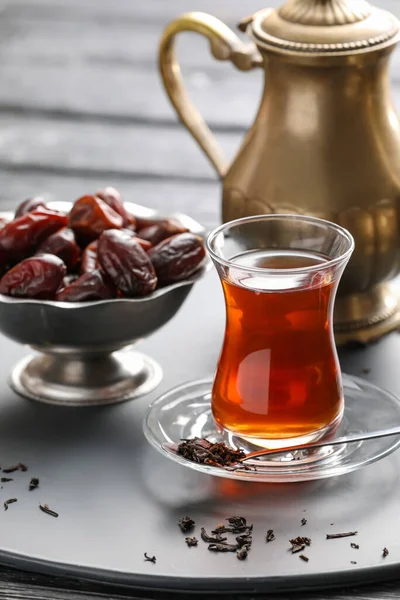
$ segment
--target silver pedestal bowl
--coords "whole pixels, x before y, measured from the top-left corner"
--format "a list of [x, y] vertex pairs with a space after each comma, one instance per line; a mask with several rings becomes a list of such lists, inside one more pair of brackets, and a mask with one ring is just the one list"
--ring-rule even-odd
[[[74, 406], [104, 405], [129, 400], [150, 392], [159, 384], [162, 378], [162, 369], [152, 358], [132, 349], [133, 344], [151, 334], [168, 322], [178, 311], [196, 282], [211, 265], [207, 258], [206, 263], [196, 274], [184, 281], [164, 287], [143, 298], [137, 299], [117, 299], [80, 303], [74, 303], [18, 299], [0, 295], [0, 332], [14, 341], [33, 347], [37, 354], [27, 356], [15, 366], [10, 376], [10, 385], [15, 392], [30, 399], [52, 404]], [[192, 231], [201, 235], [205, 232], [199, 224], [184, 214], [174, 213], [171, 217], [177, 218]], [[157, 212], [126, 202], [128, 210], [139, 216], [146, 217], [160, 216]], [[69, 211], [71, 203], [49, 202], [48, 206], [55, 209]], [[1, 217], [13, 217], [8, 213], [0, 213]]]

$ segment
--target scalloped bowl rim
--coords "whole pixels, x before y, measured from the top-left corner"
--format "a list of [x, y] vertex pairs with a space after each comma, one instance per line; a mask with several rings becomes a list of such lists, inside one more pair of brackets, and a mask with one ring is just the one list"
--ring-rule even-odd
[[[167, 294], [176, 289], [188, 285], [192, 285], [202, 277], [210, 269], [213, 263], [206, 252], [206, 256], [196, 272], [186, 279], [163, 287], [142, 298], [116, 298], [84, 302], [65, 302], [53, 300], [46, 300], [22, 298], [7, 296], [0, 294], [0, 303], [16, 305], [31, 305], [50, 306], [55, 308], [73, 310], [88, 308], [101, 305], [128, 303], [129, 304], [142, 304], [153, 300]], [[176, 218], [185, 224], [186, 223], [191, 232], [196, 233], [205, 238], [205, 229], [196, 221], [184, 213], [175, 212], [168, 215], [164, 215], [158, 211], [139, 205], [129, 202], [125, 202], [132, 212], [138, 216], [149, 217]], [[73, 202], [52, 202], [50, 201], [46, 204], [52, 209], [64, 211], [72, 206]], [[6, 218], [13, 217], [12, 211], [0, 211], [0, 217]]]

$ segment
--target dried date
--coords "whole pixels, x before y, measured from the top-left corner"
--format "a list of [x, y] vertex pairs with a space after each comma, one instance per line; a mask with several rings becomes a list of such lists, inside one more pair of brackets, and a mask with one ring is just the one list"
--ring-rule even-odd
[[141, 217], [137, 215], [135, 215], [136, 223], [136, 227], [137, 231], [151, 226], [159, 224], [162, 219], [161, 217], [153, 217], [155, 218], [147, 217]]
[[81, 241], [85, 242], [89, 242], [99, 237], [103, 231], [110, 229], [120, 229], [123, 225], [123, 218], [112, 208], [106, 202], [95, 196], [91, 195], [87, 195], [76, 200], [69, 214], [69, 225]]
[[156, 246], [149, 250], [148, 255], [154, 266], [159, 282], [165, 284], [180, 281], [188, 277], [198, 269], [205, 256], [205, 250], [202, 238], [192, 233], [181, 233], [165, 240]]
[[116, 297], [116, 290], [106, 279], [104, 275], [99, 270], [95, 270], [83, 274], [69, 285], [63, 289], [57, 292], [56, 300], [67, 302], [80, 302], [109, 299]]
[[7, 224], [4, 228], [0, 230], [0, 264], [4, 264], [8, 262], [20, 260], [36, 250], [39, 245], [48, 237], [61, 228], [67, 225], [68, 220], [67, 216], [55, 211], [51, 211], [43, 208], [39, 208], [16, 219]]
[[66, 273], [66, 268], [64, 263], [59, 257], [49, 254], [45, 254], [28, 258], [19, 263], [4, 275], [0, 281], [0, 294], [22, 298], [53, 299]]
[[123, 221], [123, 227], [129, 227], [134, 229], [136, 225], [136, 220], [134, 216], [127, 211], [125, 207], [121, 196], [119, 191], [110, 186], [97, 191], [95, 195], [102, 200], [107, 204], [117, 213], [122, 217]]
[[141, 247], [147, 252], [152, 248], [152, 244], [147, 240], [143, 239], [138, 236], [135, 235], [134, 238]]
[[97, 254], [97, 247], [99, 241], [95, 240], [88, 245], [85, 249], [82, 255], [81, 268], [81, 273], [86, 273], [91, 272], [98, 268], [99, 264]]
[[20, 204], [17, 209], [15, 213], [15, 218], [18, 218], [22, 216], [39, 208], [46, 208], [46, 204], [43, 198], [38, 196], [38, 197], [29, 198]]
[[70, 285], [75, 281], [78, 279], [79, 275], [73, 274], [67, 274], [63, 279], [57, 292], [58, 293], [59, 292]]
[[166, 239], [180, 233], [184, 233], [190, 231], [181, 223], [176, 219], [164, 219], [156, 224], [144, 228], [138, 231], [138, 236], [150, 242], [154, 246]]
[[125, 233], [139, 243], [143, 249], [147, 252], [152, 246], [152, 244], [148, 241], [139, 237], [138, 236], [133, 230], [127, 228], [123, 228], [119, 231], [121, 231]]
[[157, 278], [152, 264], [147, 254], [143, 249], [135, 238], [123, 231], [111, 230], [103, 233], [99, 239], [98, 244], [98, 259], [101, 267], [116, 287], [124, 294], [131, 297], [147, 295], [155, 289], [157, 285]]
[[65, 227], [48, 237], [40, 246], [38, 252], [43, 253], [53, 254], [61, 258], [66, 265], [68, 269], [72, 268], [79, 262], [81, 251], [75, 240], [74, 232], [69, 228]]
[[11, 222], [11, 220], [4, 217], [0, 217], [0, 229], [3, 229], [7, 224]]

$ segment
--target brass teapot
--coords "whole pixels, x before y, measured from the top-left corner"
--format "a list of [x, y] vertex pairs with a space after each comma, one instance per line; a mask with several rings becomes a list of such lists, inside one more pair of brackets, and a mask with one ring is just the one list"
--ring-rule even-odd
[[[184, 14], [166, 27], [160, 46], [160, 70], [167, 93], [181, 120], [204, 151], [223, 181], [222, 218], [224, 222], [244, 216], [267, 213], [294, 213], [318, 216], [338, 223], [351, 230], [356, 242], [356, 250], [344, 275], [339, 291], [335, 316], [336, 339], [339, 344], [351, 341], [368, 342], [400, 326], [400, 286], [394, 279], [400, 272], [400, 124], [389, 94], [388, 60], [400, 37], [400, 23], [392, 14], [371, 6], [366, 0], [289, 0], [279, 9], [263, 9], [239, 23], [239, 29], [249, 35], [252, 41], [246, 44], [221, 21], [205, 13], [195, 12]], [[230, 60], [240, 71], [263, 68], [265, 72], [265, 86], [258, 113], [232, 165], [227, 165], [211, 132], [185, 92], [174, 50], [175, 36], [182, 31], [198, 32], [208, 38], [213, 56], [220, 60]]]

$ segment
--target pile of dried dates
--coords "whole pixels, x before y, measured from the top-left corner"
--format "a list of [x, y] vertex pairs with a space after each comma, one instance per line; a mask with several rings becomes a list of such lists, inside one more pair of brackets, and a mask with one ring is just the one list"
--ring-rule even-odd
[[21, 298], [30, 298], [71, 302], [80, 302], [123, 297], [144, 297], [159, 287], [183, 280], [192, 275], [201, 265], [205, 256], [205, 250], [202, 238], [192, 233], [176, 219], [145, 219], [137, 217], [127, 211], [117, 189], [107, 187], [91, 195], [86, 195], [76, 200], [68, 215], [48, 208], [42, 198], [37, 197], [26, 200], [18, 208], [12, 221], [0, 223], [0, 294]]

